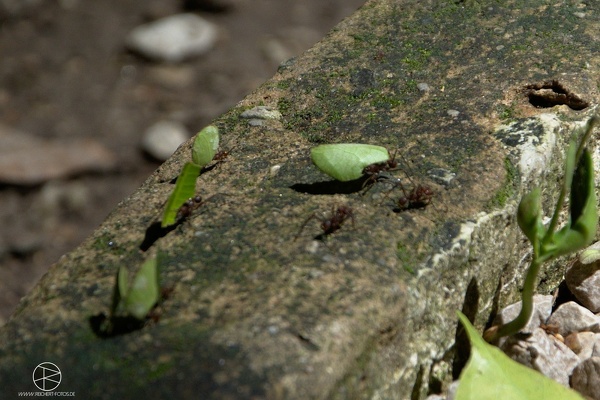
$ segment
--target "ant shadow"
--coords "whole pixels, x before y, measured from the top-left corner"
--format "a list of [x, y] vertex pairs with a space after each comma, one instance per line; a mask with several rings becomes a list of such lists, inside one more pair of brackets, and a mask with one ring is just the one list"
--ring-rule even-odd
[[363, 191], [365, 184], [371, 177], [363, 176], [354, 180], [343, 182], [336, 180], [323, 181], [307, 184], [300, 183], [291, 185], [289, 188], [297, 192], [315, 195], [351, 194]]
[[177, 228], [183, 221], [177, 221], [176, 223], [166, 227], [162, 227], [160, 222], [155, 222], [150, 225], [146, 230], [143, 242], [140, 245], [140, 249], [144, 252], [148, 250], [159, 239], [165, 236], [170, 232]]
[[145, 326], [146, 322], [145, 320], [139, 320], [131, 316], [121, 317], [108, 317], [103, 313], [102, 313], [89, 317], [89, 323], [92, 330], [97, 336], [103, 339], [127, 334], [141, 329]]

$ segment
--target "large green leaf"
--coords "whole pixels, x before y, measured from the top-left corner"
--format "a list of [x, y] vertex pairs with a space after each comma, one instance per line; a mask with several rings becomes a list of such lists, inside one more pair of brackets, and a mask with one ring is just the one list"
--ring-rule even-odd
[[495, 400], [499, 399], [522, 400], [584, 400], [582, 396], [537, 372], [514, 361], [497, 348], [485, 342], [463, 314], [458, 312], [459, 318], [466, 331], [471, 343], [471, 355], [469, 361], [460, 376], [460, 381], [455, 400]]
[[196, 181], [199, 175], [201, 167], [195, 163], [187, 162], [184, 166], [180, 174], [177, 179], [175, 187], [168, 200], [164, 210], [161, 225], [163, 228], [174, 224], [177, 220], [177, 214], [181, 206], [189, 199], [194, 197], [196, 192]]

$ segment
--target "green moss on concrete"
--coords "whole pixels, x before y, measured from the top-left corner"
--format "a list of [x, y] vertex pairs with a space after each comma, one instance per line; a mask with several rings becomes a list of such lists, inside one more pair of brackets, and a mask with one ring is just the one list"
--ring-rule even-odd
[[496, 191], [494, 197], [490, 199], [490, 201], [486, 208], [490, 210], [496, 209], [504, 207], [509, 200], [513, 199], [518, 192], [518, 171], [515, 165], [511, 162], [509, 158], [505, 158], [504, 165], [506, 173], [504, 182], [500, 189]]

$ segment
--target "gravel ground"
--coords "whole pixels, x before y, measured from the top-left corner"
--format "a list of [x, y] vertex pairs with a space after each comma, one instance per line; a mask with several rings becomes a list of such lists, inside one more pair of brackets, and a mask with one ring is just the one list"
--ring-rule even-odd
[[[113, 166], [110, 172], [81, 173], [74, 169], [71, 176], [39, 182], [13, 181], [0, 184], [0, 325], [11, 314], [19, 300], [60, 256], [76, 246], [93, 231], [118, 202], [138, 187], [159, 164], [143, 154], [140, 145], [145, 129], [158, 121], [166, 119], [183, 124], [192, 134], [229, 108], [274, 74], [279, 63], [308, 49], [342, 19], [362, 5], [365, 0], [252, 0], [190, 0], [184, 1], [150, 0], [143, 2], [131, 0], [108, 0], [94, 1], [68, 0], [48, 1], [0, 0], [0, 137], [11, 131], [16, 138], [34, 138], [28, 144], [32, 150], [20, 157], [27, 167], [33, 165], [39, 147], [50, 150], [50, 144], [73, 143], [85, 138], [100, 143], [108, 150]], [[175, 64], [161, 64], [144, 59], [126, 50], [124, 43], [127, 33], [140, 24], [190, 9], [218, 26], [217, 43], [207, 54], [186, 62]], [[43, 146], [36, 145], [36, 140], [45, 142]]]

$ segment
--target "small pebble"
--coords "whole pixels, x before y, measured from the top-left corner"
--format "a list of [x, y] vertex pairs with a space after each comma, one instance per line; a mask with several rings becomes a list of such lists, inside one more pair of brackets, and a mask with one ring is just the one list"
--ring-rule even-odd
[[186, 128], [179, 123], [171, 121], [160, 121], [147, 129], [142, 140], [142, 149], [154, 158], [160, 161], [164, 161], [170, 157], [181, 144], [187, 140], [190, 136]]
[[214, 24], [194, 14], [185, 13], [166, 17], [137, 27], [127, 36], [126, 43], [129, 48], [149, 58], [169, 62], [179, 62], [205, 53], [213, 47], [217, 39], [217, 29]]
[[457, 110], [449, 109], [451, 110], [447, 110], [447, 114], [452, 117], [454, 118], [459, 117], [457, 116], [461, 113]]
[[240, 114], [240, 117], [246, 119], [260, 119], [273, 120], [277, 120], [281, 119], [282, 115], [279, 111], [267, 106], [258, 106], [251, 109], [245, 111]]
[[566, 271], [565, 279], [567, 286], [579, 302], [593, 312], [600, 312], [600, 259], [587, 264], [577, 260]]
[[434, 168], [427, 172], [430, 177], [437, 182], [445, 186], [449, 186], [456, 177], [456, 173], [446, 169], [440, 168]]
[[281, 167], [281, 165], [277, 164], [278, 165], [273, 165], [270, 169], [269, 173], [271, 177], [272, 177], [276, 176], [279, 172]]
[[250, 119], [248, 122], [249, 125], [251, 126], [255, 126], [255, 127], [259, 126], [263, 126], [264, 124], [264, 120], [260, 119]]
[[418, 83], [417, 86], [418, 90], [422, 92], [427, 92], [431, 90], [429, 85], [426, 83]]

